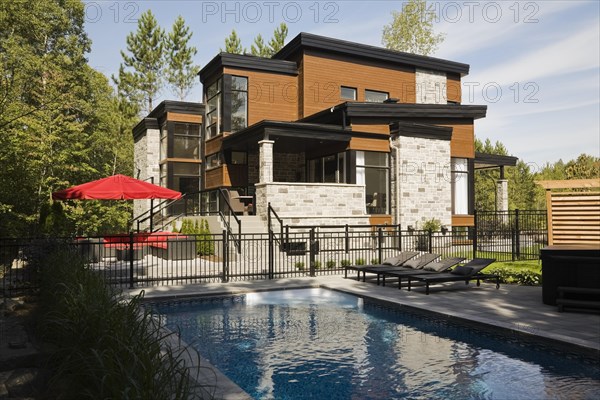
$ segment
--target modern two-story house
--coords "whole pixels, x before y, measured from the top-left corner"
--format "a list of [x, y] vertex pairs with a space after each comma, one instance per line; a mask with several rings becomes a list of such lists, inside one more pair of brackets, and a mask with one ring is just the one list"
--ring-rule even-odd
[[155, 176], [165, 186], [184, 191], [182, 177], [196, 177], [205, 208], [218, 202], [218, 189], [226, 188], [251, 199], [250, 212], [266, 219], [269, 203], [286, 224], [399, 224], [418, 228], [423, 221], [435, 218], [447, 226], [473, 226], [474, 190], [473, 172], [477, 162], [474, 146], [475, 121], [486, 116], [486, 106], [461, 104], [461, 80], [469, 71], [468, 65], [452, 61], [416, 55], [301, 32], [271, 58], [219, 53], [198, 73], [203, 86], [203, 103], [164, 102], [134, 129], [136, 166], [140, 178]]

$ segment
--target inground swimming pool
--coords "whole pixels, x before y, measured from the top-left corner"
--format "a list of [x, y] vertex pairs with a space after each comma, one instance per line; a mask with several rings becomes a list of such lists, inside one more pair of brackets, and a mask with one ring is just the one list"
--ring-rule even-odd
[[526, 343], [516, 337], [493, 333], [447, 321], [384, 306], [352, 295], [324, 289], [294, 289], [231, 296], [168, 301], [151, 303], [152, 312], [162, 316], [168, 328], [180, 332], [182, 338], [255, 399], [400, 399], [404, 398], [443, 399], [600, 399], [600, 366], [597, 360], [559, 351], [545, 345]]

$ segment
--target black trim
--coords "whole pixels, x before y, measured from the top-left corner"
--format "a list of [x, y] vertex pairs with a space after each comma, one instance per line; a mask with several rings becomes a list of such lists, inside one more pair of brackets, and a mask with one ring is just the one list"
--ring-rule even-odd
[[232, 82], [232, 76], [228, 74], [223, 74], [222, 77], [222, 93], [221, 91], [222, 100], [221, 104], [222, 108], [221, 123], [222, 121], [222, 132], [231, 132], [231, 114], [232, 96], [231, 92]]
[[390, 133], [392, 136], [415, 137], [428, 139], [445, 140], [450, 141], [452, 137], [453, 127], [440, 126], [431, 124], [425, 124], [405, 122], [395, 122], [390, 125]]
[[467, 159], [468, 173], [469, 196], [468, 203], [468, 211], [469, 215], [474, 215], [475, 205], [475, 190], [474, 163], [474, 159]]
[[469, 73], [469, 65], [462, 63], [447, 60], [414, 54], [395, 51], [379, 47], [358, 43], [302, 32], [293, 39], [277, 53], [273, 55], [273, 59], [287, 60], [292, 59], [294, 55], [298, 52], [308, 48], [320, 50], [329, 53], [335, 53], [373, 60], [382, 61], [418, 67], [433, 70], [458, 73], [464, 76]]
[[383, 119], [383, 123], [390, 123], [395, 121], [400, 118], [462, 118], [477, 119], [486, 117], [487, 106], [483, 105], [414, 104], [400, 103], [382, 103], [360, 102], [345, 102], [303, 118], [298, 121], [305, 122], [327, 124], [338, 124], [342, 126], [344, 115], [350, 119], [354, 117], [358, 118]]
[[244, 55], [221, 52], [210, 61], [200, 70], [198, 74], [202, 83], [214, 76], [224, 67], [238, 68], [248, 70], [254, 70], [298, 76], [298, 69], [295, 62], [261, 57], [243, 54]]
[[133, 136], [135, 141], [139, 136], [145, 135], [146, 131], [150, 129], [154, 129], [158, 130], [160, 129], [157, 118], [149, 117], [144, 117], [132, 130]]
[[475, 153], [475, 168], [478, 169], [493, 168], [505, 166], [516, 166], [518, 159], [517, 157], [476, 152]]

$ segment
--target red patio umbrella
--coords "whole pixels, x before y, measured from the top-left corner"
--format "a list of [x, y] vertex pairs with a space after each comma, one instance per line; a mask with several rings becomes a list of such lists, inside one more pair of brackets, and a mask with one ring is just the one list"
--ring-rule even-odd
[[57, 200], [79, 199], [82, 200], [115, 200], [138, 199], [178, 199], [182, 196], [180, 192], [169, 189], [147, 182], [136, 179], [128, 176], [118, 174], [116, 175], [89, 182], [52, 193], [52, 199]]

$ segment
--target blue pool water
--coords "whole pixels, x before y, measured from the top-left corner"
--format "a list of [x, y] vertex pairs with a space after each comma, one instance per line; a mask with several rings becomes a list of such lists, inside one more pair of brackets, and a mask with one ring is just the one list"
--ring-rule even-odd
[[417, 314], [381, 306], [355, 296], [322, 289], [299, 289], [257, 293], [228, 297], [156, 303], [152, 304], [153, 312], [164, 317], [168, 327], [181, 333], [182, 339], [193, 346], [214, 365], [256, 399], [416, 399], [600, 399], [600, 366], [597, 359], [588, 359], [540, 345], [526, 344], [515, 337], [500, 335]]

